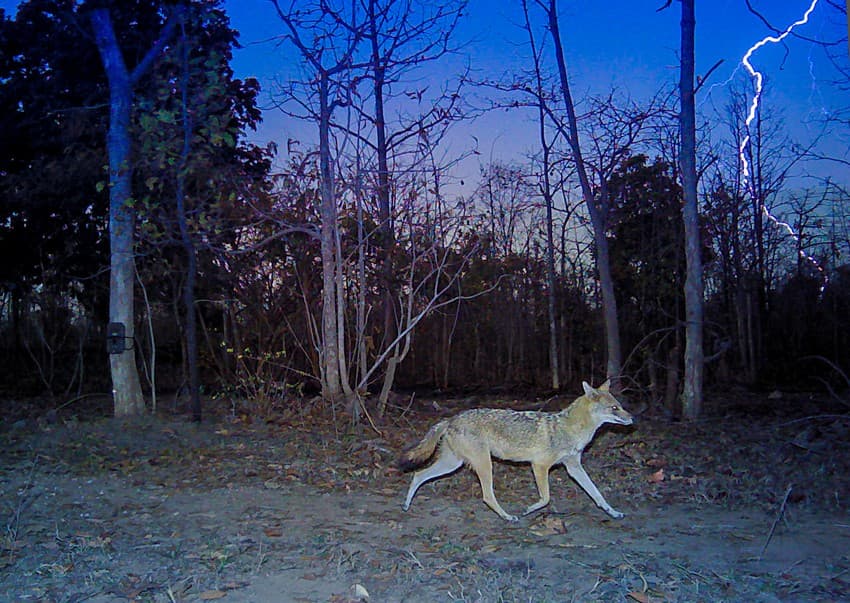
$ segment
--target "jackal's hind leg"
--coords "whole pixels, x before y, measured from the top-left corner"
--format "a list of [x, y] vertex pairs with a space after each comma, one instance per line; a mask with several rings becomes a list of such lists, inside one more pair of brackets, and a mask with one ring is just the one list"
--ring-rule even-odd
[[481, 485], [482, 493], [484, 502], [499, 515], [504, 519], [510, 522], [514, 522], [518, 520], [516, 516], [507, 513], [501, 506], [497, 500], [493, 488], [493, 477], [492, 460], [489, 451], [473, 459], [469, 458], [469, 463], [477, 474]]
[[548, 476], [551, 465], [543, 464], [532, 464], [533, 471], [538, 491], [540, 497], [539, 501], [531, 505], [525, 510], [524, 515], [532, 513], [544, 507], [548, 504], [550, 499], [549, 482]]
[[427, 467], [415, 472], [403, 505], [403, 509], [407, 511], [416, 492], [421, 485], [427, 481], [453, 472], [459, 468], [463, 462], [447, 446], [438, 451], [437, 457], [434, 463]]

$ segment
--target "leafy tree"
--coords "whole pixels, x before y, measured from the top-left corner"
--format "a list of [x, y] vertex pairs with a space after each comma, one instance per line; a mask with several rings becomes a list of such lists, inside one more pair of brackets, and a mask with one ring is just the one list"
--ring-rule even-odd
[[[52, 307], [66, 307], [62, 321], [72, 321], [104, 311], [106, 289], [103, 268], [107, 261], [107, 241], [103, 227], [106, 214], [106, 193], [96, 192], [96, 184], [103, 176], [106, 115], [95, 107], [102, 106], [106, 85], [103, 76], [93, 77], [90, 66], [98, 61], [96, 48], [82, 35], [78, 24], [73, 18], [74, 1], [34, 0], [21, 5], [13, 20], [5, 17], [0, 22], [0, 135], [0, 253], [4, 259], [0, 268], [0, 290], [10, 298], [10, 353], [2, 373], [15, 378], [14, 386], [21, 385], [20, 376], [34, 370], [24, 349], [30, 345], [23, 327], [43, 306], [40, 300], [49, 300]], [[70, 324], [54, 323], [41, 323], [46, 331], [69, 328]], [[99, 371], [89, 371], [88, 380], [94, 384]]]
[[97, 7], [88, 14], [109, 84], [109, 128], [107, 134], [107, 152], [109, 160], [109, 178], [110, 294], [109, 324], [120, 326], [118, 346], [110, 346], [109, 355], [115, 416], [139, 414], [144, 411], [145, 405], [141, 390], [135, 356], [135, 346], [125, 344], [134, 340], [134, 284], [135, 280], [134, 245], [136, 210], [132, 193], [131, 122], [134, 88], [151, 67], [172, 37], [180, 12], [176, 9], [162, 28], [158, 37], [135, 64], [127, 65], [122, 48], [118, 41], [109, 8]]
[[668, 390], [663, 393], [668, 404], [672, 405], [678, 392], [678, 371], [681, 353], [679, 326], [684, 318], [683, 292], [685, 276], [684, 233], [681, 211], [682, 191], [675, 178], [672, 166], [660, 160], [650, 164], [646, 155], [637, 155], [624, 162], [608, 183], [611, 203], [609, 218], [612, 271], [618, 295], [618, 306], [623, 317], [624, 337], [630, 344], [648, 350], [644, 355], [650, 383], [659, 384], [655, 367], [666, 367], [668, 372]]
[[[0, 28], [0, 105], [4, 109], [0, 119], [7, 135], [0, 140], [0, 245], [9, 261], [3, 263], [0, 286], [10, 299], [18, 300], [10, 315], [21, 316], [24, 302], [49, 284], [51, 294], [74, 310], [64, 316], [99, 317], [91, 334], [98, 355], [102, 355], [109, 255], [106, 223], [109, 187], [103, 185], [105, 179], [108, 90], [105, 71], [90, 68], [100, 61], [89, 19], [90, 10], [106, 10], [103, 3], [80, 4], [62, 0], [32, 0], [21, 5], [14, 19], [3, 19]], [[181, 172], [185, 178], [184, 198], [189, 235], [204, 241], [199, 247], [199, 287], [216, 300], [231, 294], [221, 269], [227, 265], [224, 250], [238, 245], [253, 205], [262, 201], [266, 188], [268, 151], [242, 142], [244, 129], [256, 126], [260, 116], [256, 104], [257, 82], [235, 80], [228, 64], [237, 38], [217, 2], [190, 3], [192, 18], [186, 31], [191, 41], [189, 103], [193, 122], [191, 163], [179, 171], [173, 151], [182, 145], [181, 98], [173, 93], [179, 82], [180, 57], [172, 52], [180, 44], [171, 44], [135, 90], [135, 103], [130, 106], [129, 148], [136, 167], [132, 172], [132, 209], [142, 217], [136, 225], [145, 243], [144, 258], [135, 257], [139, 268], [160, 274], [169, 263], [177, 275], [184, 272], [185, 260], [177, 254], [176, 183]], [[162, 2], [113, 3], [108, 10], [122, 57], [133, 67], [158, 36], [169, 8]], [[161, 279], [151, 290], [155, 298], [169, 279]]]
[[[142, 244], [158, 258], [166, 258], [177, 278], [172, 280], [181, 291], [172, 294], [182, 299], [183, 319], [177, 319], [185, 338], [183, 348], [184, 380], [188, 383], [194, 419], [200, 420], [199, 375], [196, 306], [196, 286], [211, 290], [209, 299], [221, 299], [223, 295], [215, 292], [224, 252], [233, 246], [237, 233], [255, 214], [249, 202], [261, 206], [267, 199], [266, 175], [269, 169], [269, 151], [241, 141], [246, 128], [256, 128], [261, 116], [255, 102], [259, 84], [253, 79], [242, 81], [235, 78], [229, 65], [237, 33], [229, 27], [227, 16], [212, 3], [199, 3], [188, 6], [174, 50], [163, 59], [139, 103], [136, 126], [139, 139], [139, 157], [135, 187], [140, 193], [139, 214], [142, 220]], [[199, 276], [206, 276], [206, 283], [198, 283]]]

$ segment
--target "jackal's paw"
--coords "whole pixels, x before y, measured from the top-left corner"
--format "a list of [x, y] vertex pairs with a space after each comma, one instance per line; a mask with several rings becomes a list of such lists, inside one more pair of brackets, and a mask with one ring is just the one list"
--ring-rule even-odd
[[504, 516], [504, 519], [509, 522], [513, 523], [518, 521], [518, 517], [517, 516], [508, 514]]
[[618, 511], [612, 508], [611, 509], [607, 509], [607, 512], [612, 518], [619, 519], [623, 518], [625, 516], [624, 513]]
[[409, 510], [409, 503], [403, 503], [402, 508], [405, 512]]

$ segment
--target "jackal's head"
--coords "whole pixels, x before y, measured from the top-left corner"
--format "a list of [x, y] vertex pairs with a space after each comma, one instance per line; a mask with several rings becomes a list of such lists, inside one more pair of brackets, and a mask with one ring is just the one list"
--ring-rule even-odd
[[609, 390], [610, 384], [610, 379], [597, 388], [593, 388], [586, 382], [582, 383], [585, 395], [590, 402], [591, 412], [600, 424], [605, 423], [609, 423], [625, 425], [630, 425], [634, 422], [631, 414], [627, 412]]

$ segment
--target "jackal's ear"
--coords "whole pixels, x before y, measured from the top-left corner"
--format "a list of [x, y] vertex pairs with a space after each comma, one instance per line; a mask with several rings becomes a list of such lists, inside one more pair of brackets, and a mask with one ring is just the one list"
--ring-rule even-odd
[[608, 379], [601, 385], [600, 385], [598, 389], [599, 391], [608, 392], [610, 387], [610, 379]]
[[592, 397], [596, 395], [596, 391], [585, 381], [583, 381], [582, 384], [584, 392], [586, 396]]

